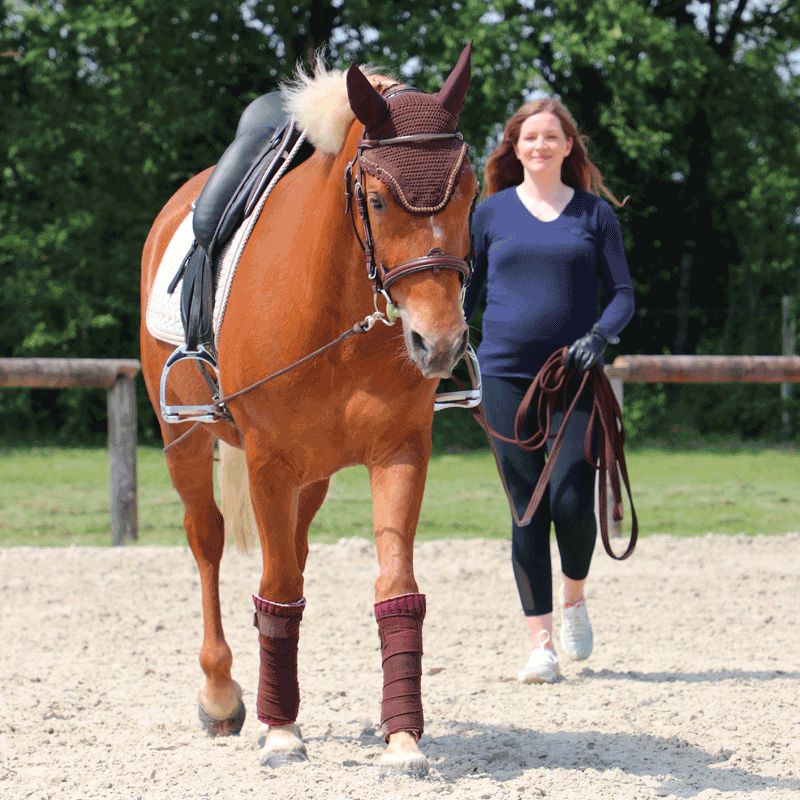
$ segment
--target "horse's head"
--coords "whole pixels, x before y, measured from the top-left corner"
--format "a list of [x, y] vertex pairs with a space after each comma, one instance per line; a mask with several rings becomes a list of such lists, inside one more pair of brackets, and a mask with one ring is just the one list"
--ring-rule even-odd
[[462, 311], [462, 289], [468, 277], [469, 217], [478, 186], [469, 162], [467, 148], [456, 128], [469, 80], [471, 46], [467, 46], [438, 94], [428, 94], [398, 85], [389, 87], [383, 95], [355, 65], [347, 73], [347, 89], [351, 108], [365, 129], [354, 161], [355, 175], [346, 177], [353, 186], [352, 213], [360, 218], [358, 225], [370, 273], [377, 291], [398, 310], [409, 355], [425, 377], [447, 377], [466, 350], [469, 335]]

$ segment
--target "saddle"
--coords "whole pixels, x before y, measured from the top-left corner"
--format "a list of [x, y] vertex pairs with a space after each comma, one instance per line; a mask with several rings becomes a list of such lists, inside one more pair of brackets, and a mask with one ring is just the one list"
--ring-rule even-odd
[[315, 150], [295, 127], [293, 118], [283, 109], [279, 92], [272, 92], [255, 99], [242, 113], [234, 139], [221, 156], [193, 207], [193, 242], [178, 271], [169, 286], [168, 291], [172, 295], [182, 278], [181, 313], [185, 336], [184, 353], [209, 353], [214, 361], [212, 320], [218, 256], [246, 217], [250, 214], [271, 182], [305, 161]]

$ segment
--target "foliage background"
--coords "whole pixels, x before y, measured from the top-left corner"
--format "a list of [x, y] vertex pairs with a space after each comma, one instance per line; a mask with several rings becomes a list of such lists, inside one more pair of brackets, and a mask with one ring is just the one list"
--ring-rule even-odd
[[[332, 66], [370, 61], [425, 90], [436, 91], [467, 39], [474, 40], [472, 84], [461, 123], [480, 168], [509, 113], [533, 94], [555, 93], [565, 101], [589, 139], [590, 154], [617, 197], [632, 197], [620, 213], [639, 306], [620, 346], [626, 353], [780, 353], [780, 296], [789, 294], [800, 309], [800, 102], [800, 13], [798, 0], [745, 0], [708, 2], [673, 0], [418, 0], [412, 5], [379, 0], [248, 0], [240, 5], [193, 0], [174, 8], [154, 0], [99, 0], [95, 2], [2, 0], [0, 15], [0, 356], [138, 356], [138, 260], [150, 223], [166, 200], [187, 178], [214, 162], [230, 140], [246, 103], [277, 85], [324, 44]], [[657, 435], [771, 437], [779, 434], [781, 403], [776, 386], [628, 387], [626, 409], [629, 428], [637, 439]], [[0, 435], [7, 441], [92, 441], [105, 436], [105, 399], [101, 391], [4, 390], [0, 395]], [[437, 415], [437, 443], [482, 443], [482, 435], [464, 414]], [[155, 439], [155, 419], [141, 388], [141, 438]], [[790, 407], [797, 429], [798, 402]]]

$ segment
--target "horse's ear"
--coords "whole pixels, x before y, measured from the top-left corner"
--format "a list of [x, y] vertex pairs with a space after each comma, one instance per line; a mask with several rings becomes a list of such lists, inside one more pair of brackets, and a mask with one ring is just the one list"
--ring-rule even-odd
[[462, 51], [456, 64], [437, 95], [440, 104], [458, 120], [470, 80], [471, 65], [470, 61], [472, 46], [471, 40]]
[[356, 116], [364, 125], [366, 129], [373, 128], [385, 118], [389, 110], [388, 103], [373, 87], [367, 78], [355, 63], [348, 70], [346, 80], [349, 103]]

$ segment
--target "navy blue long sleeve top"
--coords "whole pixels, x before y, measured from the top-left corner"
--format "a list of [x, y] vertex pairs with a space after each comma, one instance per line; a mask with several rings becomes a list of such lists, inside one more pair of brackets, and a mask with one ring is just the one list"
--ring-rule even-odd
[[[610, 341], [617, 337], [634, 314], [634, 296], [620, 226], [608, 202], [579, 188], [557, 219], [546, 223], [533, 216], [520, 199], [514, 186], [492, 195], [477, 206], [472, 223], [472, 238], [475, 257], [473, 274], [464, 302], [465, 317], [469, 320], [485, 287], [488, 297], [483, 320], [483, 337], [478, 353], [482, 373], [496, 376], [533, 378], [551, 353], [585, 335], [595, 325]], [[602, 285], [605, 305], [598, 320], [598, 290]]]

